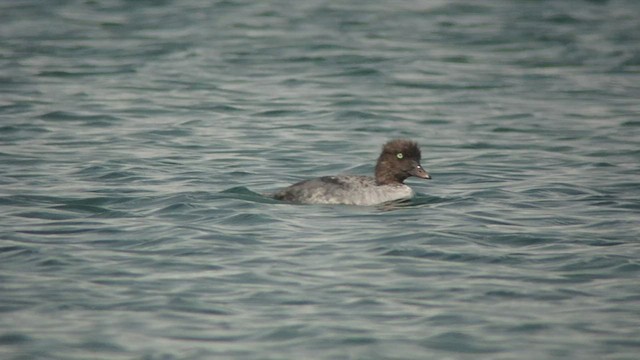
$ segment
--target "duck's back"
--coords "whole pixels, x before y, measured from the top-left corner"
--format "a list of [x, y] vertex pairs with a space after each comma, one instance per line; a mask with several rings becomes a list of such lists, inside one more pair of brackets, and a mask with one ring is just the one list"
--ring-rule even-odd
[[374, 205], [390, 201], [413, 197], [413, 191], [407, 186], [403, 184], [393, 185], [377, 185], [374, 178], [369, 176], [343, 175], [341, 176], [327, 176], [303, 181], [295, 184], [276, 192], [273, 196], [275, 199], [298, 203], [311, 204], [336, 204], [359, 205]]

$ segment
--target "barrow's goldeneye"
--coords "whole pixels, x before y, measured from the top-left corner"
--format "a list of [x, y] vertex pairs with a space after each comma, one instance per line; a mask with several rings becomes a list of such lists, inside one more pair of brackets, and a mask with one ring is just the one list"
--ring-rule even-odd
[[391, 201], [411, 198], [414, 194], [413, 190], [403, 183], [406, 178], [413, 176], [425, 179], [431, 179], [430, 175], [420, 166], [421, 152], [416, 142], [403, 139], [396, 139], [386, 143], [383, 147], [375, 168], [375, 177], [368, 176], [348, 175], [326, 176], [302, 181], [278, 191], [272, 195], [275, 199], [304, 204], [340, 204], [369, 206]]

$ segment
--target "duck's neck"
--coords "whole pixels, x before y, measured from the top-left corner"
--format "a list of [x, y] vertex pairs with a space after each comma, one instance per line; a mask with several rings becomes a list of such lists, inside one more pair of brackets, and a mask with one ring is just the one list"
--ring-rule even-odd
[[378, 161], [375, 168], [375, 176], [376, 184], [380, 185], [403, 184], [403, 182], [407, 177], [402, 173], [396, 172], [398, 171], [393, 171], [394, 165], [389, 163], [388, 161], [381, 157]]

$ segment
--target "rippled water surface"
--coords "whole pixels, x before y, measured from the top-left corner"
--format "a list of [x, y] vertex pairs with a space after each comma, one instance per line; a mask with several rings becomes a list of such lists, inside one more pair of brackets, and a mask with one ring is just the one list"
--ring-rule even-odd
[[[640, 3], [635, 1], [268, 1], [49, 1], [2, 1], [0, 8], [0, 359], [637, 359], [640, 351]], [[302, 179], [339, 173], [370, 174], [382, 143], [397, 137], [413, 138], [421, 144], [424, 166], [433, 176], [433, 181], [408, 180], [418, 194], [410, 203], [373, 207], [290, 205], [261, 195]]]

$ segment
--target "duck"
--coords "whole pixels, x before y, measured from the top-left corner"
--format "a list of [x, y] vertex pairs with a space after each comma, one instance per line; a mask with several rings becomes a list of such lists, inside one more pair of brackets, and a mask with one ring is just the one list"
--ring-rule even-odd
[[325, 204], [370, 206], [409, 199], [415, 195], [414, 190], [403, 182], [408, 178], [413, 177], [430, 180], [432, 176], [421, 166], [421, 152], [417, 143], [408, 139], [394, 139], [385, 143], [376, 163], [374, 176], [352, 175], [345, 175], [325, 176], [301, 181], [292, 185], [279, 190], [271, 195], [274, 199], [297, 204]]

